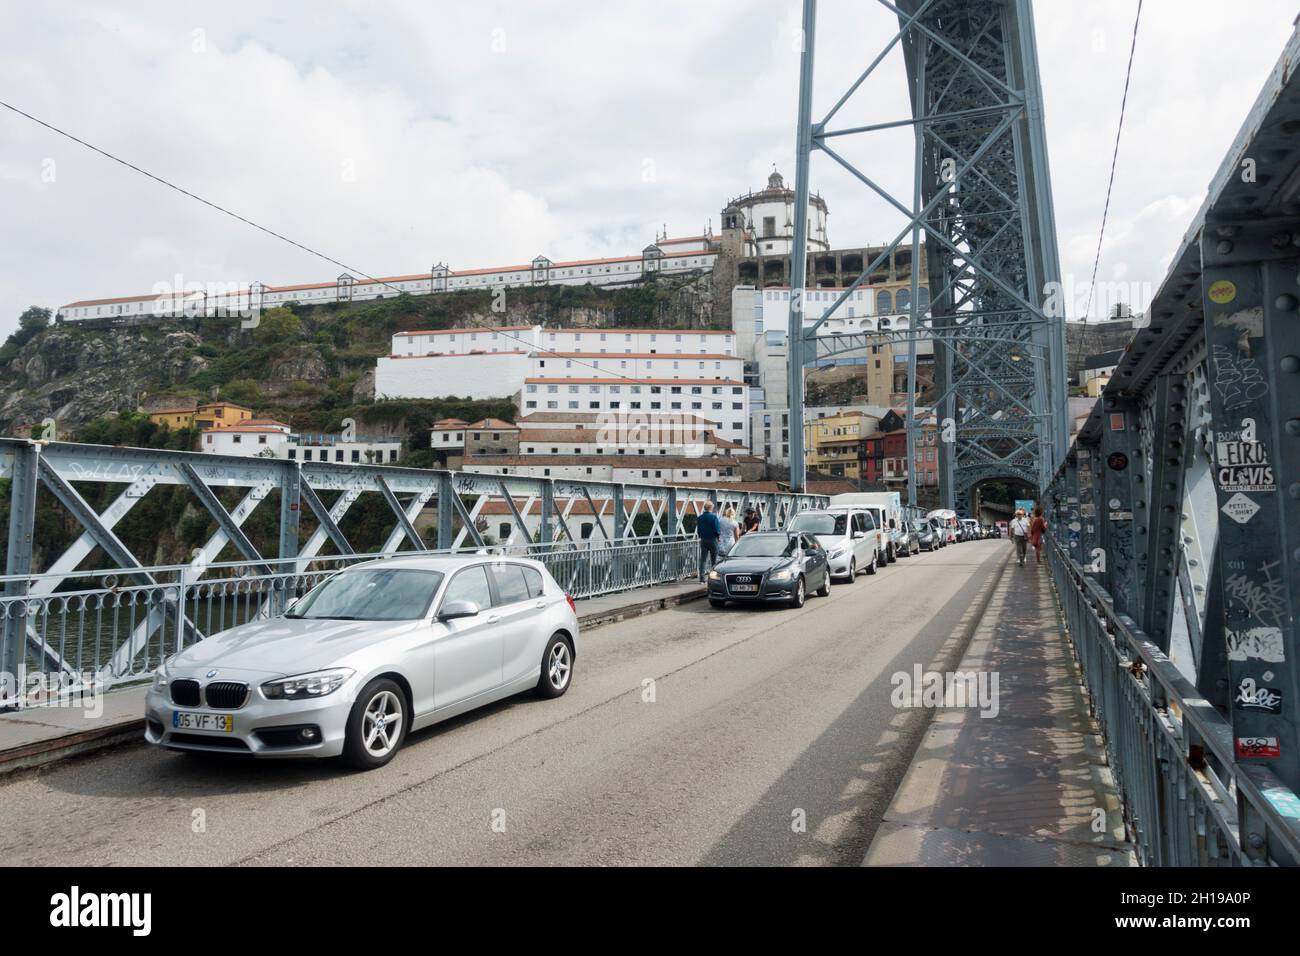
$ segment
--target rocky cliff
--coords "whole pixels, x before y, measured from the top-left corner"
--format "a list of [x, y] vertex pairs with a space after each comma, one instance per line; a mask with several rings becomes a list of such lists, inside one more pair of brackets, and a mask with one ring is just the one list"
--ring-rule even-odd
[[33, 336], [0, 369], [0, 434], [11, 434], [53, 418], [61, 436], [68, 436], [89, 421], [163, 401], [185, 402], [220, 397], [250, 406], [302, 428], [326, 429], [341, 409], [373, 402], [375, 358], [388, 352], [392, 334], [413, 329], [539, 324], [590, 327], [712, 328], [713, 290], [708, 275], [674, 280], [659, 279], [615, 291], [588, 286], [510, 289], [499, 312], [490, 292], [459, 292], [438, 296], [408, 297], [347, 305], [291, 306], [298, 320], [291, 333], [277, 339], [241, 329], [238, 319], [158, 319], [135, 324], [56, 324]]

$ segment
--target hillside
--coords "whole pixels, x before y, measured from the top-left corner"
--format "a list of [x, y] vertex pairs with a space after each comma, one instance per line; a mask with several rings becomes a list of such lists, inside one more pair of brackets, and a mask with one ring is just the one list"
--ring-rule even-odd
[[535, 324], [593, 327], [708, 328], [712, 311], [710, 283], [705, 278], [650, 281], [628, 289], [557, 286], [508, 290], [504, 311], [493, 311], [493, 292], [470, 291], [351, 304], [295, 305], [266, 312], [257, 330], [241, 329], [238, 318], [159, 319], [143, 324], [95, 327], [70, 323], [52, 325], [5, 346], [0, 367], [0, 434], [12, 434], [24, 426], [55, 419], [60, 438], [69, 438], [104, 415], [130, 413], [144, 402], [221, 398], [253, 407], [259, 415], [278, 418], [300, 430], [335, 431], [346, 416], [356, 419], [359, 429], [415, 436], [435, 417], [504, 414], [501, 403], [373, 401], [374, 359], [388, 353], [391, 335], [407, 330]]

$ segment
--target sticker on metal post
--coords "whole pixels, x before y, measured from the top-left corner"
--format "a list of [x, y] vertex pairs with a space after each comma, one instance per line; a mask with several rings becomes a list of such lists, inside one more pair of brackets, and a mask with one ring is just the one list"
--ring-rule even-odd
[[1232, 302], [1237, 297], [1237, 287], [1232, 281], [1224, 279], [1211, 283], [1207, 291], [1208, 296], [1212, 302], [1222, 305]]
[[1280, 689], [1259, 685], [1254, 678], [1246, 677], [1239, 682], [1235, 703], [1242, 709], [1263, 711], [1268, 713], [1277, 714], [1281, 712], [1283, 696]]
[[1222, 432], [1215, 436], [1216, 479], [1221, 490], [1227, 492], [1270, 492], [1276, 490], [1276, 479], [1264, 444], [1257, 440], [1255, 425], [1253, 419], [1246, 419], [1242, 429]]
[[1285, 661], [1285, 649], [1281, 628], [1270, 626], [1234, 627], [1228, 626], [1225, 630], [1225, 642], [1228, 660], [1233, 661], [1262, 660], [1271, 663], [1281, 663]]
[[1239, 759], [1250, 758], [1280, 758], [1280, 746], [1278, 737], [1266, 737], [1256, 736], [1254, 737], [1236, 737], [1236, 755]]
[[1219, 509], [1227, 516], [1238, 523], [1243, 524], [1249, 521], [1260, 510], [1260, 506], [1244, 494], [1237, 492]]

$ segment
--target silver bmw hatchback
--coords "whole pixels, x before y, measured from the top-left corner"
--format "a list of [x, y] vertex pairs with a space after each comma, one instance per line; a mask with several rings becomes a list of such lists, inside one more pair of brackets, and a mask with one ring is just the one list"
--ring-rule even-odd
[[146, 741], [163, 747], [194, 751], [246, 753], [261, 757], [340, 757], [353, 768], [374, 769], [390, 761], [410, 732], [531, 688], [544, 698], [560, 697], [569, 687], [579, 644], [576, 607], [539, 561], [475, 555], [395, 558], [358, 564], [333, 575], [290, 606], [286, 614], [216, 633], [171, 657], [160, 667], [146, 696]]

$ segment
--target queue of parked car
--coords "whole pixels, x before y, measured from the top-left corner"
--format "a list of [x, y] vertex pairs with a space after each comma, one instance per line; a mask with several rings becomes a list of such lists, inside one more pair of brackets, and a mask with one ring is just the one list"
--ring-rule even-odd
[[[530, 689], [542, 698], [558, 698], [569, 689], [579, 648], [577, 605], [540, 562], [479, 551], [472, 555], [410, 555], [357, 563], [325, 579], [277, 616], [251, 622], [214, 634], [165, 659], [145, 697], [145, 740], [171, 750], [278, 758], [337, 757], [357, 769], [376, 769], [393, 759], [410, 732]], [[933, 511], [923, 518], [903, 511], [894, 496], [866, 496], [797, 514], [783, 530], [744, 533], [707, 574], [707, 594], [711, 606], [771, 604], [801, 607], [811, 595], [829, 596], [833, 581], [852, 583], [895, 560], [997, 532], [948, 511]]]

